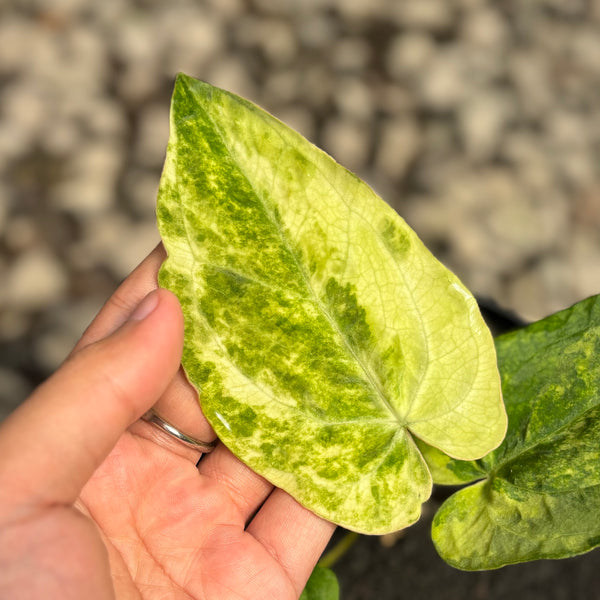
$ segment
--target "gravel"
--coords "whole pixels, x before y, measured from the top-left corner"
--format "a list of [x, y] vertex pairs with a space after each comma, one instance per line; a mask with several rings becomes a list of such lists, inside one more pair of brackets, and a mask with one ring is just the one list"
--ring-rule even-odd
[[4, 414], [59, 365], [89, 320], [123, 277], [150, 251], [158, 239], [154, 223], [154, 204], [168, 133], [168, 104], [175, 74], [180, 70], [250, 98], [290, 124], [368, 181], [410, 223], [438, 257], [451, 267], [478, 296], [492, 299], [527, 320], [538, 319], [600, 290], [600, 0], [539, 0], [535, 2], [472, 0], [311, 0], [296, 3], [267, 0], [85, 1], [5, 0], [0, 6], [0, 277], [0, 406]]

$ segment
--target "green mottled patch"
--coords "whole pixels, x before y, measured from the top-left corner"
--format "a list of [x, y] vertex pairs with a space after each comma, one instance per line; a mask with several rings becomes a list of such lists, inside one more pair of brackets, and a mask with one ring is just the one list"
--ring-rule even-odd
[[[433, 537], [439, 552], [448, 562], [462, 569], [490, 569], [513, 563], [542, 558], [562, 558], [585, 552], [600, 545], [600, 342], [600, 297], [596, 296], [523, 329], [498, 338], [497, 351], [509, 421], [508, 436], [499, 448], [476, 463], [486, 480], [458, 492], [444, 504], [434, 519]], [[461, 468], [459, 462], [448, 459], [443, 469], [454, 471]]]
[[415, 443], [415, 437], [459, 459], [478, 459], [500, 443], [506, 426], [493, 343], [472, 297], [456, 277], [435, 260], [404, 221], [364, 183], [296, 133], [254, 105], [233, 95], [182, 75], [176, 81], [171, 112], [171, 135], [159, 192], [157, 219], [168, 257], [159, 274], [159, 283], [177, 293], [187, 321], [183, 364], [190, 381], [200, 389], [202, 409], [222, 441], [248, 465], [321, 516], [360, 532], [382, 533], [404, 527], [419, 518], [421, 504], [431, 493], [431, 475]]

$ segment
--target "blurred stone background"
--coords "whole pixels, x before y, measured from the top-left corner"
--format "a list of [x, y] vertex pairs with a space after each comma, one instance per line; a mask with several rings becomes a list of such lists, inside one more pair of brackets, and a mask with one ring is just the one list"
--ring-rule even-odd
[[175, 73], [181, 71], [250, 98], [291, 125], [369, 182], [410, 223], [438, 257], [453, 269], [478, 296], [489, 298], [527, 320], [537, 319], [600, 290], [600, 0], [172, 0], [0, 0], [0, 418], [58, 365], [111, 291], [159, 240], [154, 223], [154, 202], [167, 139], [169, 100]]

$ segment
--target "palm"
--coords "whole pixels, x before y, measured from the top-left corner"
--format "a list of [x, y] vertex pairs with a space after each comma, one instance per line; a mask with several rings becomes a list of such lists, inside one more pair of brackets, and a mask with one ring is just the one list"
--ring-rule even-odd
[[245, 527], [251, 507], [240, 500], [226, 483], [200, 473], [192, 461], [177, 455], [145, 438], [127, 432], [84, 489], [81, 498], [81, 504], [97, 525], [109, 554], [117, 598], [160, 598], [213, 600], [271, 598], [286, 599], [298, 596], [285, 571], [274, 557]]

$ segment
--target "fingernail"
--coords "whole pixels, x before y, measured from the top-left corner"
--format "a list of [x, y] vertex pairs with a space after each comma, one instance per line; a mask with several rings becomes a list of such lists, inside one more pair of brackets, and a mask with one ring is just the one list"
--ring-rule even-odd
[[129, 318], [130, 321], [140, 321], [144, 319], [152, 313], [158, 304], [158, 290], [154, 290], [147, 295], [140, 303], [132, 313]]

